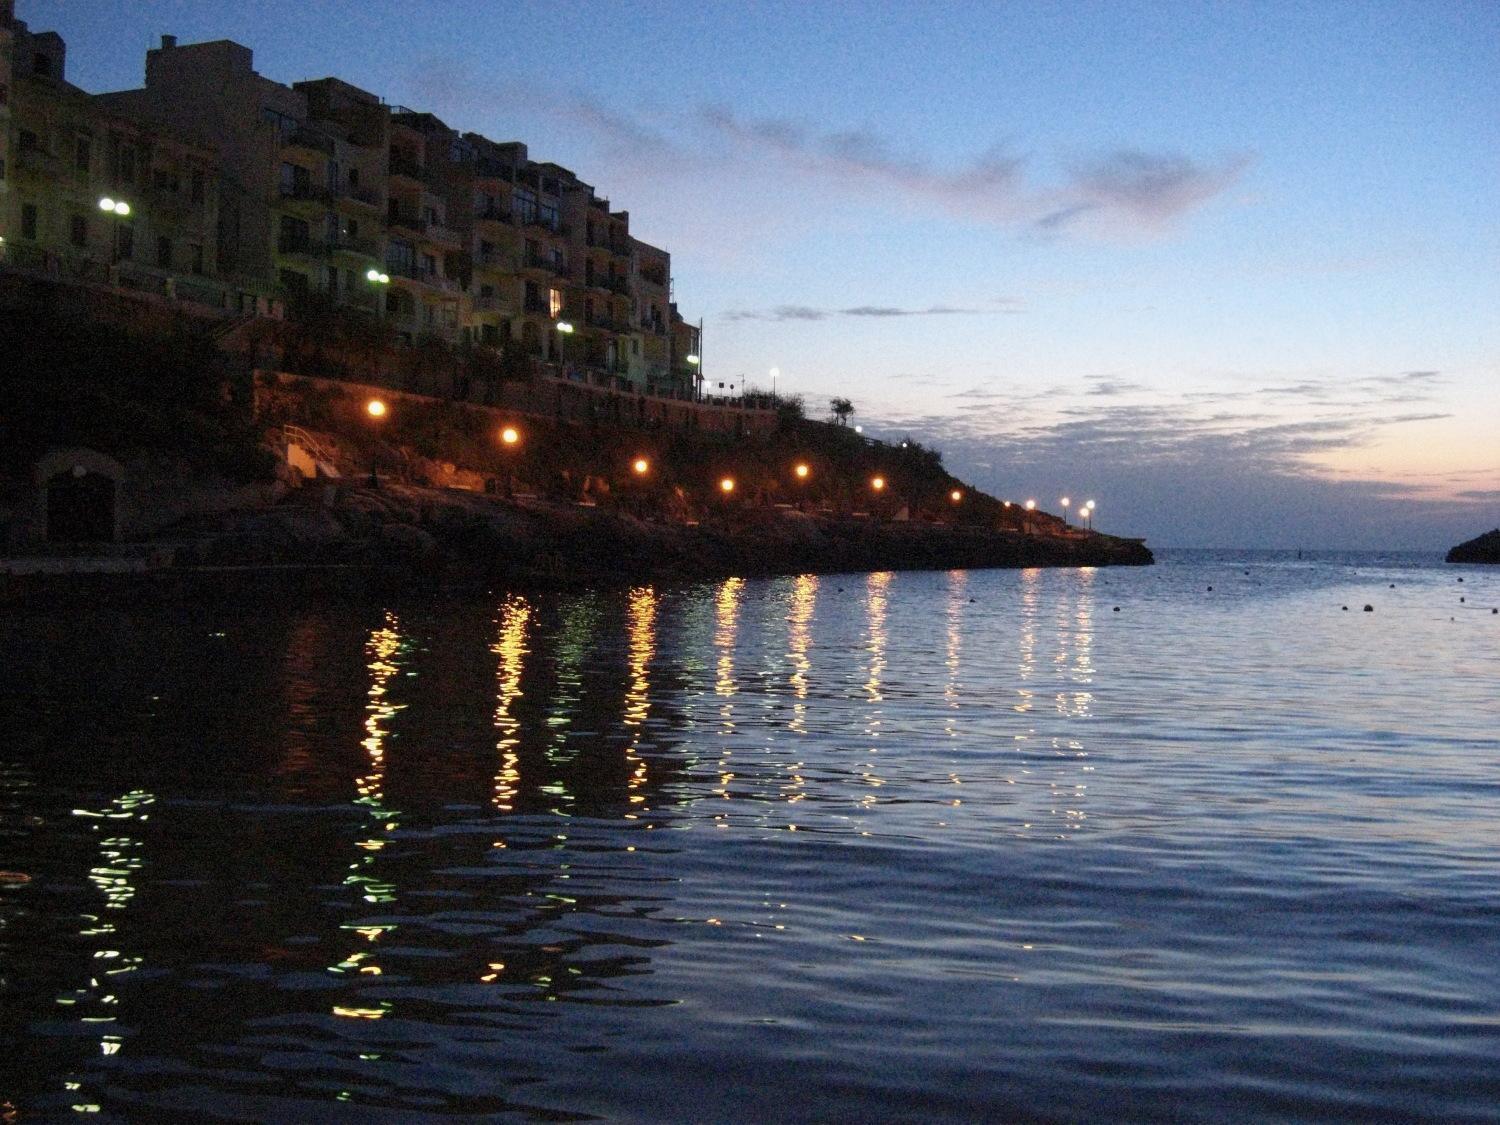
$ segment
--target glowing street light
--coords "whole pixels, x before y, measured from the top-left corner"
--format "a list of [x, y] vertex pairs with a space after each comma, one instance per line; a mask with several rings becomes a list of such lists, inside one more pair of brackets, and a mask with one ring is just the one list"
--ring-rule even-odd
[[732, 493], [735, 487], [735, 482], [733, 478], [729, 477], [723, 477], [719, 483], [720, 490], [727, 496]]
[[373, 284], [385, 285], [390, 283], [389, 275], [371, 267], [366, 273], [366, 279]]
[[130, 215], [132, 210], [130, 205], [127, 201], [119, 200], [106, 196], [99, 199], [98, 203], [99, 209], [113, 216], [112, 239], [112, 264], [117, 264], [119, 260], [119, 220]]
[[963, 498], [963, 494], [961, 490], [955, 489], [950, 492], [950, 498], [952, 502], [957, 503], [961, 502]]
[[[384, 419], [388, 412], [387, 406], [383, 400], [376, 398], [368, 400], [365, 408], [368, 415], [372, 420], [378, 422]], [[369, 479], [369, 487], [373, 489], [380, 489], [379, 481], [376, 468], [375, 453], [372, 449]]]
[[650, 467], [649, 462], [645, 457], [639, 457], [634, 460], [632, 467], [633, 471], [638, 475], [644, 475], [648, 472]]
[[885, 479], [881, 476], [875, 476], [871, 482], [872, 489], [877, 492], [883, 491], [886, 485]]
[[1070, 497], [1065, 496], [1061, 498], [1060, 503], [1063, 510], [1063, 522], [1067, 523], [1068, 509], [1071, 503]]
[[698, 366], [701, 362], [700, 357], [695, 354], [690, 354], [685, 357], [685, 362], [692, 366]]
[[800, 479], [806, 480], [810, 473], [810, 467], [805, 463], [798, 463], [794, 469], [795, 475]]
[[1033, 499], [1028, 499], [1025, 504], [1025, 507], [1028, 512], [1034, 511], [1036, 507], [1036, 501]]
[[507, 426], [502, 429], [500, 435], [501, 441], [506, 445], [514, 446], [520, 441], [520, 433], [515, 427]]

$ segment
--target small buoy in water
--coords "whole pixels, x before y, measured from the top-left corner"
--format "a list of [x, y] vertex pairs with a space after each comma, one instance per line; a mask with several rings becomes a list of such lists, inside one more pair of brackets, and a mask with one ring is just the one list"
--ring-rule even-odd
[[1343, 611], [1348, 611], [1348, 607], [1349, 606], [1345, 605], [1341, 607]]
[[1363, 608], [1363, 612], [1373, 612], [1375, 608], [1371, 605], [1367, 604]]
[[1458, 604], [1461, 605], [1463, 604], [1463, 598], [1459, 598], [1458, 600]]
[[1389, 585], [1389, 588], [1395, 589], [1395, 584], [1393, 583]]
[[1500, 614], [1500, 608], [1492, 608], [1492, 614]]
[[1117, 612], [1116, 613], [1120, 612], [1120, 608], [1119, 606], [1115, 606], [1114, 608], [1113, 606], [1113, 612]]
[[976, 600], [976, 599], [972, 598], [972, 596], [969, 600], [969, 604], [974, 604]]
[[1208, 585], [1207, 590], [1211, 592], [1213, 589], [1213, 585]]
[[1462, 577], [1458, 577], [1457, 580], [1460, 583], [1464, 582], [1464, 580]]

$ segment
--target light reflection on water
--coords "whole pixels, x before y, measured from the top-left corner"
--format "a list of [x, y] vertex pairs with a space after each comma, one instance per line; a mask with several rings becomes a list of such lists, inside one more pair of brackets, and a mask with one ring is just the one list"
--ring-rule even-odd
[[[499, 595], [491, 605], [121, 616], [109, 627], [18, 616], [1, 633], [0, 786], [0, 1093], [29, 1113], [338, 1120], [338, 1112], [595, 1114], [641, 1118], [1182, 1117], [1251, 1116], [1492, 1116], [1500, 1098], [1500, 991], [1491, 968], [1500, 939], [1500, 829], [1489, 815], [1499, 748], [1492, 716], [1500, 577], [1469, 569], [1459, 604], [1452, 569], [1361, 561], [1306, 567], [1287, 559], [1188, 557], [1151, 569], [822, 576], [559, 595]], [[1338, 609], [1376, 600], [1372, 616]]]

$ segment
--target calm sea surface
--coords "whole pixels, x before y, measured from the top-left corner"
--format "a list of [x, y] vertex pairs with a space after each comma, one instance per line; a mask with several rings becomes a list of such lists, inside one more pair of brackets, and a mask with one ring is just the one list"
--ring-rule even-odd
[[1417, 556], [1166, 553], [1156, 568], [843, 575], [362, 607], [115, 610], [79, 617], [8, 612], [0, 628], [0, 1119], [346, 1121], [534, 1117], [552, 1120], [1395, 1119], [1500, 1120], [1500, 614], [1500, 572]]

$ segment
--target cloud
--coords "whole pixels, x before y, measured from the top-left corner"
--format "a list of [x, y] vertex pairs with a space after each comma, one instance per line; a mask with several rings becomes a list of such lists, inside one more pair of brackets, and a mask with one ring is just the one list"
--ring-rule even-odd
[[1028, 175], [1026, 159], [997, 144], [949, 170], [935, 168], [917, 154], [899, 151], [891, 142], [868, 131], [820, 131], [789, 120], [742, 118], [722, 106], [701, 110], [699, 122], [746, 158], [762, 163], [769, 159], [791, 170], [848, 190], [891, 190], [932, 203], [972, 221], [1022, 225], [1040, 234], [1059, 233], [1086, 217], [1150, 232], [1160, 231], [1230, 188], [1250, 165], [1250, 156], [1242, 154], [1205, 163], [1180, 153], [1121, 148], [1067, 165], [1058, 181], [1048, 184]]
[[1070, 167], [1072, 190], [1084, 199], [1073, 207], [1075, 213], [1094, 208], [1114, 210], [1149, 227], [1161, 227], [1207, 202], [1233, 184], [1249, 165], [1249, 157], [1242, 155], [1227, 158], [1205, 166], [1182, 154], [1147, 152], [1127, 147]]
[[798, 305], [780, 305], [768, 310], [729, 310], [724, 315], [725, 319], [733, 321], [820, 321], [837, 317], [884, 318], [926, 316], [990, 314], [1009, 310], [986, 310], [937, 305], [920, 308], [866, 305], [842, 309], [823, 309]]
[[1476, 490], [1459, 491], [1456, 495], [1461, 499], [1479, 501], [1500, 501], [1500, 489]]

